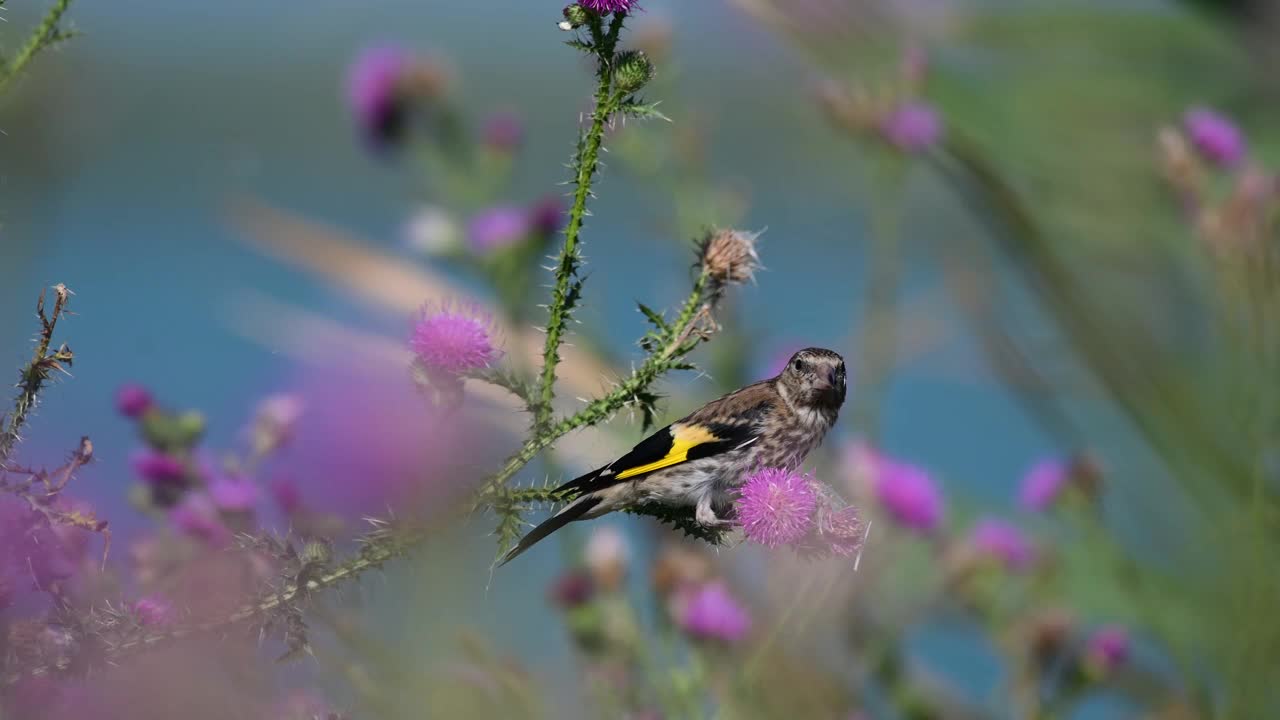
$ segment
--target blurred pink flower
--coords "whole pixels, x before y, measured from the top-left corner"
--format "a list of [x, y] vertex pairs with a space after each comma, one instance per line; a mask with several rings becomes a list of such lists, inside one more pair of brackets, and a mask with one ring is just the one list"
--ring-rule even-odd
[[867, 447], [866, 452], [874, 495], [881, 506], [893, 520], [901, 526], [927, 534], [938, 528], [944, 518], [944, 502], [942, 496], [930, 474], [922, 468], [889, 458]]
[[487, 367], [498, 359], [502, 353], [494, 346], [492, 317], [478, 306], [465, 304], [443, 304], [436, 306], [424, 306], [408, 343], [421, 364], [429, 370], [455, 375]]
[[774, 468], [764, 468], [751, 474], [741, 489], [737, 505], [737, 516], [748, 539], [771, 548], [794, 543], [805, 537], [814, 526], [814, 513], [817, 507], [817, 495], [809, 477], [789, 470]]
[[529, 210], [530, 224], [534, 232], [542, 236], [549, 236], [561, 230], [564, 224], [566, 216], [562, 199], [556, 196], [547, 196], [535, 203]]
[[214, 477], [208, 484], [208, 494], [215, 507], [222, 511], [231, 512], [248, 512], [253, 510], [259, 499], [260, 493], [258, 486], [253, 481], [243, 477], [231, 474], [221, 473]]
[[492, 115], [486, 120], [483, 128], [482, 135], [485, 145], [494, 150], [506, 153], [512, 152], [518, 149], [522, 143], [524, 132], [523, 124], [519, 116], [509, 112], [500, 112]]
[[1191, 141], [1198, 151], [1213, 163], [1222, 167], [1231, 167], [1236, 165], [1245, 157], [1245, 143], [1242, 133], [1226, 116], [1206, 107], [1196, 107], [1187, 111], [1184, 117], [1184, 126]]
[[1043, 511], [1053, 504], [1070, 479], [1070, 470], [1068, 462], [1060, 458], [1055, 457], [1042, 460], [1031, 467], [1022, 480], [1020, 494], [1020, 502], [1025, 509], [1036, 511]]
[[747, 610], [733, 596], [722, 581], [711, 581], [694, 588], [683, 591], [677, 598], [678, 605], [676, 615], [677, 624], [693, 638], [730, 643], [735, 643], [743, 639], [750, 631], [751, 619]]
[[185, 465], [175, 457], [150, 449], [144, 449], [135, 453], [132, 459], [132, 464], [136, 473], [149, 484], [155, 486], [165, 485], [169, 486], [185, 484], [187, 474]]
[[138, 384], [126, 384], [117, 390], [115, 400], [117, 411], [123, 416], [134, 419], [140, 418], [153, 406], [154, 402], [151, 393], [144, 387]]
[[987, 518], [977, 522], [970, 535], [970, 542], [976, 551], [982, 555], [996, 560], [1002, 564], [1005, 569], [1017, 572], [1030, 568], [1035, 563], [1035, 549], [1031, 541], [1021, 529], [1014, 525], [998, 519]]
[[595, 593], [595, 584], [591, 574], [582, 569], [574, 569], [564, 573], [555, 580], [550, 589], [549, 596], [553, 604], [562, 609], [572, 609], [589, 602]]
[[943, 133], [943, 122], [933, 106], [917, 101], [903, 104], [887, 115], [882, 122], [881, 131], [888, 142], [904, 152], [912, 153], [927, 150], [939, 141]]
[[476, 468], [487, 462], [489, 436], [465, 410], [450, 415], [435, 408], [417, 391], [403, 372], [386, 373], [347, 368], [310, 368], [298, 379], [297, 392], [309, 409], [296, 425], [295, 440], [272, 460], [286, 470], [289, 476], [275, 480], [271, 490], [277, 506], [286, 514], [334, 513], [351, 522], [369, 515], [385, 516], [389, 508], [402, 515], [431, 510], [429, 501], [439, 500], [481, 478]]
[[1123, 627], [1113, 625], [1100, 628], [1091, 635], [1086, 644], [1085, 661], [1088, 668], [1097, 674], [1104, 675], [1111, 673], [1128, 661], [1131, 645], [1128, 633]]
[[159, 595], [150, 595], [139, 599], [133, 605], [132, 609], [135, 616], [143, 626], [160, 626], [167, 625], [173, 622], [175, 618], [174, 608], [165, 598]]
[[188, 492], [182, 501], [169, 512], [169, 520], [175, 528], [182, 533], [199, 540], [213, 547], [223, 547], [230, 542], [232, 534], [223, 522], [216, 506], [209, 496], [202, 492]]
[[399, 140], [404, 132], [406, 110], [401, 95], [400, 83], [411, 65], [411, 56], [405, 51], [391, 46], [366, 49], [356, 59], [350, 69], [347, 82], [348, 101], [363, 136], [374, 148], [381, 148]]
[[494, 206], [480, 212], [468, 223], [467, 238], [470, 249], [476, 254], [485, 255], [520, 243], [529, 236], [531, 229], [531, 215], [525, 208], [512, 206]]

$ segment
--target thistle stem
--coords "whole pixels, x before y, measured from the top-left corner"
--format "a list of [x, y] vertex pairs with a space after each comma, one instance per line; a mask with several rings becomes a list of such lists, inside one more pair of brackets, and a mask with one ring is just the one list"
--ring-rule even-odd
[[0, 93], [3, 93], [11, 80], [19, 75], [40, 51], [61, 40], [71, 36], [58, 30], [58, 24], [70, 5], [72, 0], [58, 0], [45, 16], [25, 45], [21, 47], [11, 62], [0, 63]]
[[607, 121], [616, 109], [621, 97], [612, 90], [612, 64], [625, 13], [616, 12], [602, 38], [596, 24], [591, 27], [597, 58], [597, 81], [591, 125], [579, 143], [573, 165], [576, 171], [574, 179], [576, 187], [563, 243], [556, 269], [556, 281], [552, 292], [539, 387], [534, 408], [535, 428], [543, 428], [549, 422], [553, 411], [554, 387], [560, 347], [568, 320], [580, 286], [575, 280], [579, 256], [578, 243], [592, 184], [598, 165], [598, 158]]
[[4, 429], [0, 433], [0, 462], [6, 461], [20, 438], [20, 431], [37, 402], [39, 394], [54, 369], [61, 369], [61, 363], [71, 363], [71, 351], [64, 348], [50, 355], [49, 350], [57, 323], [69, 299], [70, 291], [63, 285], [58, 285], [54, 287], [56, 298], [52, 316], [46, 316], [44, 309], [45, 292], [41, 292], [37, 305], [37, 314], [41, 323], [41, 329], [37, 337], [36, 347], [30, 362], [20, 370], [19, 391], [14, 403], [13, 411], [4, 423]]
[[700, 275], [675, 322], [663, 339], [663, 346], [657, 349], [624, 381], [610, 393], [594, 400], [574, 414], [549, 425], [534, 434], [481, 489], [477, 495], [477, 508], [488, 502], [494, 491], [502, 487], [541, 451], [574, 430], [599, 423], [624, 406], [638, 393], [657, 380], [660, 375], [673, 367], [688, 349], [687, 342], [705, 298], [707, 277], [705, 273]]

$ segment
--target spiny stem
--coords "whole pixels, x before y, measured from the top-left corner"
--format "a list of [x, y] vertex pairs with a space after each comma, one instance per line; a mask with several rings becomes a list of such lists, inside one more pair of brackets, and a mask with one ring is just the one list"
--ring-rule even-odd
[[0, 434], [0, 462], [6, 461], [20, 438], [20, 431], [37, 402], [39, 393], [54, 370], [63, 370], [63, 364], [71, 364], [72, 352], [64, 346], [51, 354], [49, 350], [58, 320], [62, 315], [71, 293], [64, 285], [54, 285], [55, 303], [52, 316], [46, 315], [44, 309], [45, 291], [41, 291], [37, 305], [37, 313], [41, 326], [34, 353], [30, 362], [21, 369], [18, 394], [14, 402], [14, 410], [8, 417], [3, 430]]
[[12, 61], [0, 67], [0, 94], [4, 91], [10, 81], [21, 73], [40, 51], [59, 40], [69, 36], [58, 31], [58, 24], [70, 5], [72, 0], [58, 0], [45, 16], [25, 45], [20, 49]]
[[[113, 663], [127, 656], [145, 651], [149, 648], [195, 635], [221, 631], [263, 616], [314, 593], [358, 578], [366, 572], [380, 567], [389, 561], [406, 554], [425, 539], [427, 532], [420, 528], [409, 528], [385, 533], [378, 537], [367, 541], [357, 554], [326, 571], [310, 576], [305, 582], [288, 586], [277, 592], [265, 595], [222, 618], [145, 634], [107, 645], [104, 650]], [[12, 685], [25, 677], [51, 675], [68, 670], [73, 662], [70, 657], [49, 664], [22, 669], [4, 677], [0, 686]]]
[[482, 506], [491, 499], [493, 491], [503, 486], [541, 451], [565, 435], [579, 428], [599, 423], [618, 410], [651, 384], [664, 372], [672, 368], [689, 348], [687, 342], [705, 301], [707, 282], [707, 274], [701, 273], [684, 305], [681, 312], [664, 338], [663, 346], [655, 350], [627, 379], [611, 392], [591, 402], [573, 415], [546, 426], [534, 434], [481, 489], [477, 495], [477, 507]]
[[574, 160], [576, 188], [563, 243], [556, 270], [556, 280], [551, 299], [543, 358], [543, 364], [535, 406], [534, 420], [535, 428], [543, 428], [549, 422], [553, 411], [554, 387], [560, 347], [576, 293], [572, 287], [578, 262], [578, 242], [592, 184], [598, 165], [598, 158], [607, 121], [616, 109], [621, 97], [612, 90], [612, 64], [625, 13], [615, 12], [606, 33], [601, 38], [597, 23], [592, 25], [593, 44], [597, 53], [597, 82], [591, 126], [580, 142]]

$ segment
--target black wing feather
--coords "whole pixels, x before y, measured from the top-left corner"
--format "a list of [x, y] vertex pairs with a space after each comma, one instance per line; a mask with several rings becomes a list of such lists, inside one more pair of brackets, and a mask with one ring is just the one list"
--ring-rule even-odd
[[[623, 481], [617, 480], [614, 468], [628, 469], [647, 465], [665, 458], [672, 449], [676, 438], [669, 425], [647, 437], [625, 454], [609, 464], [565, 483], [557, 488], [557, 492], [572, 491], [576, 496], [602, 490], [620, 482], [636, 480], [645, 477], [648, 473], [630, 476]], [[714, 456], [733, 449], [758, 436], [758, 428], [754, 422], [721, 422], [717, 423], [697, 423], [715, 435], [717, 440], [698, 444], [688, 450], [687, 461]], [[689, 424], [686, 420], [681, 424]]]

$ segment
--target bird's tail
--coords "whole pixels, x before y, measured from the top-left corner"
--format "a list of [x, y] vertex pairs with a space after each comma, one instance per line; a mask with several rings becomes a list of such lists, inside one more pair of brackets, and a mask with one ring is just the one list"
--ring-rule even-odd
[[554, 515], [537, 526], [526, 535], [498, 561], [497, 567], [503, 566], [552, 533], [571, 522], [580, 519], [602, 501], [600, 497], [585, 496], [567, 505]]

